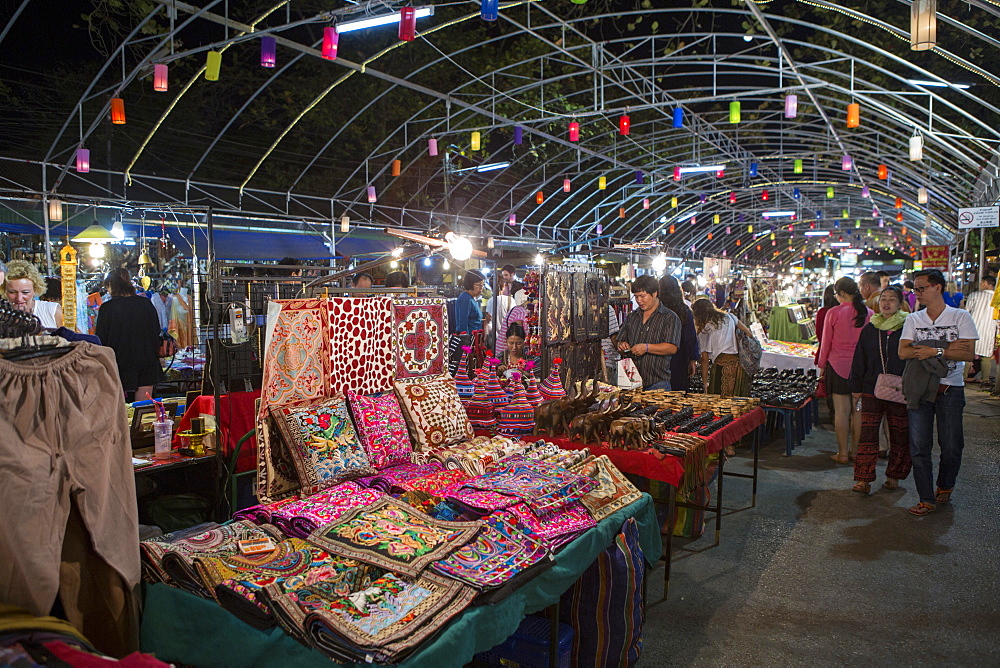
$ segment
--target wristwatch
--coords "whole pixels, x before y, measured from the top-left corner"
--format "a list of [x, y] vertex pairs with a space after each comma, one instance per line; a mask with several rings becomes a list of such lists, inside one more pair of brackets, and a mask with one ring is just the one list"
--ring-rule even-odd
[[936, 348], [936, 357], [940, 358], [943, 357], [944, 352], [944, 348]]

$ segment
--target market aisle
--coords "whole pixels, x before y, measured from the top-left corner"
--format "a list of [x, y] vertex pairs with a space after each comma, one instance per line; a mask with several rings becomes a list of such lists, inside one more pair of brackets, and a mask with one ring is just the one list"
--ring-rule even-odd
[[[922, 519], [905, 512], [918, 501], [911, 480], [904, 480], [900, 492], [877, 491], [867, 498], [851, 491], [852, 469], [829, 461], [836, 447], [832, 431], [816, 430], [790, 459], [783, 456], [783, 444], [775, 440], [763, 451], [757, 508], [730, 512], [724, 520], [721, 546], [712, 549], [712, 530], [696, 541], [676, 541], [670, 599], [648, 609], [642, 666], [679, 665], [895, 664], [944, 663], [963, 665], [1000, 665], [1000, 581], [1000, 523], [995, 515], [1000, 504], [1000, 438], [997, 431], [1000, 402], [970, 387], [965, 417], [966, 449], [953, 503]], [[726, 507], [739, 508], [749, 504], [750, 481], [726, 478]], [[651, 602], [661, 597], [662, 569], [656, 569], [649, 590]], [[751, 467], [742, 449], [729, 470]], [[883, 481], [884, 459], [880, 464], [878, 486]]]

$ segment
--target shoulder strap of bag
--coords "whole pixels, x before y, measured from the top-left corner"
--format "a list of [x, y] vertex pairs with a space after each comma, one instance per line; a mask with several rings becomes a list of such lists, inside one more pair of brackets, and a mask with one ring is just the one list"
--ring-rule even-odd
[[[879, 352], [884, 374], [887, 374], [887, 370], [882, 347], [882, 343], [880, 331], [876, 328], [876, 332], [878, 339], [878, 346]], [[887, 335], [886, 342], [886, 346], [887, 348], [889, 335]]]

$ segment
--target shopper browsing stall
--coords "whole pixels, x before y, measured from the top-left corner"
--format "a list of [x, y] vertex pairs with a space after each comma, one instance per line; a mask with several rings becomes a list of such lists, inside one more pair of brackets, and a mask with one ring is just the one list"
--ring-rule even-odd
[[749, 336], [753, 337], [752, 331], [732, 314], [719, 310], [710, 300], [702, 298], [695, 301], [692, 307], [695, 328], [698, 332], [698, 340], [701, 351], [702, 378], [707, 393], [720, 394], [725, 398], [748, 395], [752, 379], [747, 376], [739, 362], [737, 338], [737, 328], [741, 329]]
[[454, 327], [456, 333], [471, 333], [483, 330], [485, 325], [489, 323], [491, 317], [488, 313], [484, 315], [480, 305], [480, 298], [482, 294], [485, 280], [484, 276], [476, 271], [467, 271], [463, 279], [464, 290], [458, 297], [455, 308], [456, 321]]
[[888, 287], [880, 294], [879, 311], [861, 331], [854, 355], [850, 379], [853, 403], [860, 402], [860, 432], [854, 466], [854, 491], [868, 494], [875, 477], [876, 464], [879, 457], [879, 433], [883, 415], [888, 423], [889, 451], [884, 488], [891, 490], [899, 489], [899, 481], [908, 477], [911, 467], [908, 422], [906, 404], [879, 397], [884, 391], [879, 389], [880, 376], [883, 382], [902, 375], [905, 364], [898, 356], [899, 342], [903, 326], [908, 314], [901, 309], [906, 297], [897, 287]]
[[[964, 308], [970, 313], [976, 326], [979, 338], [975, 346], [975, 352], [979, 368], [980, 382], [989, 383], [991, 379], [993, 362], [992, 356], [995, 346], [996, 322], [993, 318], [993, 309], [991, 305], [996, 284], [996, 277], [986, 276], [980, 282], [980, 289], [972, 293], [965, 299]], [[977, 373], [973, 370], [969, 375], [970, 380]]]
[[141, 400], [152, 394], [155, 386], [163, 374], [158, 356], [160, 326], [158, 315], [151, 301], [137, 296], [126, 271], [122, 269], [109, 272], [105, 277], [105, 285], [113, 298], [100, 306], [96, 324], [96, 333], [102, 343], [115, 351], [120, 380], [125, 394], [134, 393], [136, 399]]
[[630, 313], [618, 334], [618, 349], [622, 353], [633, 358], [642, 379], [644, 390], [670, 389], [670, 357], [677, 353], [681, 335], [681, 324], [679, 318], [658, 300], [659, 286], [656, 279], [644, 274], [632, 283], [631, 291], [639, 307]]
[[36, 266], [23, 260], [14, 260], [7, 265], [5, 283], [5, 297], [19, 309], [35, 315], [40, 321], [42, 326], [49, 329], [55, 329], [63, 326], [63, 315], [60, 303], [42, 301], [38, 298], [46, 292], [47, 285]]
[[695, 372], [700, 353], [698, 338], [691, 310], [684, 302], [680, 286], [674, 277], [667, 275], [659, 280], [661, 302], [676, 314], [681, 322], [681, 337], [678, 353], [671, 357], [671, 384], [672, 390], [686, 391], [690, 388], [690, 378]]
[[[909, 509], [912, 514], [922, 516], [934, 511], [939, 503], [949, 503], [961, 464], [964, 441], [962, 414], [965, 404], [963, 379], [965, 362], [974, 360], [974, 344], [978, 337], [974, 321], [968, 312], [947, 305], [944, 298], [945, 279], [939, 270], [924, 270], [914, 274], [914, 287], [919, 303], [927, 308], [910, 315], [904, 324], [899, 345], [899, 357], [907, 361], [903, 379], [903, 391], [907, 399], [913, 476], [921, 502]], [[932, 453], [935, 421], [941, 453], [936, 491], [933, 484]], [[939, 362], [940, 377], [934, 382], [934, 366], [922, 363], [932, 360]]]

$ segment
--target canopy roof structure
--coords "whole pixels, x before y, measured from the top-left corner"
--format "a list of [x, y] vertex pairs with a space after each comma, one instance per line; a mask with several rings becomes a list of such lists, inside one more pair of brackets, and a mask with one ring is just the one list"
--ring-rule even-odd
[[[447, 227], [503, 246], [541, 248], [570, 253], [651, 240], [676, 253], [721, 255], [757, 264], [786, 264], [829, 247], [888, 247], [913, 255], [921, 244], [950, 243], [956, 232], [958, 208], [1000, 201], [1000, 2], [981, 0], [936, 7], [937, 43], [927, 50], [911, 51], [910, 18], [929, 2], [825, 0], [723, 1], [516, 0], [500, 4], [497, 20], [483, 21], [480, 1], [419, 5], [414, 41], [398, 40], [399, 2], [318, 0], [144, 0], [140, 2], [20, 0], [0, 27], [0, 49], [11, 56], [0, 65], [0, 195], [4, 203], [57, 196], [75, 204], [102, 203], [128, 208], [201, 207], [271, 227], [302, 226], [339, 237], [341, 217], [349, 216], [349, 229], [390, 225], [434, 233]], [[324, 28], [339, 27], [336, 59], [324, 58]], [[217, 81], [206, 78], [209, 52], [221, 54]], [[153, 90], [156, 65], [169, 71], [166, 91]], [[123, 101], [125, 123], [112, 123], [112, 98]], [[385, 25], [357, 29], [357, 20], [384, 16]], [[79, 149], [89, 150], [89, 172], [77, 168]], [[848, 127], [848, 104], [858, 104], [858, 126]]]

